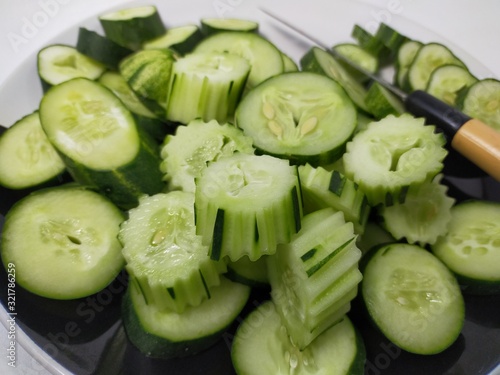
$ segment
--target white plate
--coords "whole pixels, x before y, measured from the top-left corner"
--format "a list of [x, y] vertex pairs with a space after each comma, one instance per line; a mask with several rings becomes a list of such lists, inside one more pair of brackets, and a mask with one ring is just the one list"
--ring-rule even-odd
[[[423, 42], [435, 41], [446, 44], [466, 63], [472, 73], [480, 77], [491, 77], [495, 74], [476, 59], [450, 40], [442, 37], [423, 27], [396, 11], [391, 11], [390, 3], [397, 5], [397, 0], [385, 3], [383, 7], [377, 7], [358, 1], [339, 0], [335, 1], [319, 0], [290, 0], [286, 2], [275, 0], [268, 1], [234, 0], [210, 0], [164, 1], [124, 1], [113, 8], [120, 8], [126, 6], [155, 3], [168, 27], [192, 23], [198, 23], [201, 17], [239, 17], [260, 21], [260, 31], [297, 62], [311, 44], [277, 24], [259, 11], [257, 6], [263, 6], [311, 33], [325, 44], [330, 45], [351, 40], [350, 33], [354, 24], [358, 24], [369, 30], [376, 26], [378, 17], [390, 16], [384, 20], [401, 32]], [[3, 83], [0, 89], [0, 124], [9, 126], [23, 116], [37, 109], [42, 93], [36, 70], [36, 53], [31, 53]], [[55, 374], [62, 374], [65, 370], [48, 356], [32, 341], [19, 330], [18, 334], [19, 342], [31, 356], [40, 360], [49, 371]], [[75, 45], [79, 26], [102, 32], [95, 14], [66, 30], [62, 30], [50, 43], [64, 43]], [[5, 311], [1, 311], [2, 322], [5, 326]], [[61, 4], [66, 2], [57, 0]]]

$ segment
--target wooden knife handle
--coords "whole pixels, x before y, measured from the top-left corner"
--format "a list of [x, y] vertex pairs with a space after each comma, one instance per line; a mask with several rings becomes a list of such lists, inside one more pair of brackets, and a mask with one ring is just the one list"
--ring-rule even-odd
[[486, 172], [496, 180], [500, 182], [500, 132], [499, 132], [477, 119], [470, 119], [459, 128], [452, 139], [451, 146]]

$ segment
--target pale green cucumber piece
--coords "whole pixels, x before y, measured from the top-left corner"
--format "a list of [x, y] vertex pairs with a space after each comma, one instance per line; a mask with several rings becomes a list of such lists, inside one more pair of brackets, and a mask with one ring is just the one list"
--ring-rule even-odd
[[211, 297], [211, 289], [220, 283], [220, 274], [226, 271], [225, 263], [212, 261], [208, 256], [208, 248], [202, 244], [201, 237], [197, 236], [194, 224], [194, 194], [180, 191], [175, 191], [166, 194], [162, 193], [151, 196], [145, 196], [140, 199], [138, 207], [129, 210], [127, 220], [122, 224], [119, 235], [119, 239], [123, 245], [123, 255], [127, 263], [126, 268], [130, 276], [140, 288], [146, 300], [160, 310], [171, 310], [181, 313], [188, 306], [196, 306]]
[[357, 242], [357, 247], [361, 250], [363, 255], [367, 254], [371, 249], [382, 244], [397, 242], [392, 235], [383, 228], [380, 223], [371, 220], [366, 223], [364, 233], [358, 237]]
[[356, 234], [362, 234], [371, 209], [365, 195], [354, 182], [346, 177], [337, 170], [332, 170], [328, 171], [322, 167], [315, 168], [308, 164], [299, 167], [299, 175], [301, 183], [305, 209], [306, 212], [312, 212], [323, 208], [330, 207], [343, 212], [345, 219], [353, 223]]
[[174, 135], [169, 135], [165, 138], [161, 152], [162, 162], [160, 167], [170, 190], [178, 189], [195, 193], [195, 179], [201, 176], [202, 171], [206, 168], [209, 163], [231, 155], [236, 152], [251, 154], [255, 153], [252, 144], [252, 139], [248, 137], [239, 129], [228, 123], [220, 124], [214, 120], [207, 122], [198, 119], [190, 121], [186, 126], [178, 126]]
[[319, 47], [313, 47], [301, 58], [300, 63], [302, 70], [325, 75], [337, 81], [343, 88], [352, 101], [356, 104], [357, 107], [366, 112], [369, 112], [365, 102], [367, 92], [363, 85], [359, 82], [343, 67], [341, 63], [330, 54]]
[[119, 66], [120, 73], [145, 106], [161, 118], [165, 118], [165, 111], [167, 107], [168, 88], [175, 59], [173, 51], [168, 49], [160, 49], [158, 50], [141, 50], [129, 56], [122, 60]]
[[468, 88], [478, 80], [464, 67], [455, 65], [442, 65], [434, 70], [430, 78], [425, 91], [437, 98], [452, 106], [455, 106], [457, 97], [459, 91]]
[[224, 275], [231, 280], [252, 287], [267, 287], [269, 283], [267, 271], [267, 256], [262, 256], [255, 261], [251, 261], [249, 258], [245, 256], [234, 262], [228, 261], [227, 264], [227, 273]]
[[403, 350], [416, 354], [427, 355], [440, 353], [453, 344], [460, 334], [464, 323], [464, 301], [457, 281], [449, 269], [437, 258], [426, 250], [415, 245], [397, 243], [381, 246], [370, 255], [363, 273], [363, 279], [361, 287], [362, 296], [368, 312], [373, 322], [388, 339]]
[[75, 185], [67, 185], [60, 187], [42, 189], [24, 198], [16, 203], [6, 216], [2, 234], [1, 251], [3, 264], [7, 267], [10, 263], [15, 265], [16, 283], [30, 292], [48, 298], [64, 300], [82, 298], [101, 291], [114, 279], [123, 268], [124, 262], [121, 252], [121, 246], [117, 238], [119, 227], [124, 218], [120, 210], [100, 194]]
[[398, 51], [396, 61], [396, 66], [395, 81], [399, 87], [406, 91], [410, 91], [408, 80], [408, 71], [410, 66], [419, 50], [423, 45], [420, 41], [410, 40], [401, 45]]
[[291, 72], [270, 78], [247, 94], [238, 106], [235, 117], [236, 125], [243, 130], [246, 134], [254, 139], [254, 146], [264, 153], [291, 160], [295, 164], [309, 163], [315, 166], [331, 163], [339, 158], [345, 150], [345, 144], [351, 137], [356, 125], [356, 110], [352, 102], [338, 83], [324, 75], [308, 72]]
[[37, 63], [38, 73], [41, 80], [43, 91], [46, 92], [51, 86], [56, 85], [74, 78], [81, 77], [94, 80], [103, 74], [106, 69], [105, 65], [79, 52], [75, 47], [66, 45], [54, 44], [41, 49], [38, 53], [37, 58]]
[[174, 64], [172, 70], [172, 76], [168, 90], [168, 104], [166, 108], [166, 118], [170, 121], [179, 122], [185, 124], [195, 119], [200, 118], [205, 121], [215, 120], [222, 123], [231, 120], [244, 89], [251, 68], [247, 60], [240, 56], [218, 52], [202, 52], [198, 51], [178, 59]]
[[447, 233], [448, 227], [451, 220], [451, 214], [450, 209], [456, 201], [446, 194], [448, 188], [440, 183], [441, 176], [439, 176], [432, 181], [415, 186], [409, 186], [404, 203], [395, 202], [393, 206], [381, 206], [379, 213], [383, 220], [383, 224], [385, 228], [396, 240], [400, 240], [404, 238], [411, 244], [417, 244], [421, 246], [428, 244], [434, 244], [439, 238]]
[[[358, 45], [353, 43], [344, 43], [338, 44], [331, 48], [346, 58], [367, 71], [374, 74], [376, 73], [379, 67], [379, 61], [376, 56], [373, 55]], [[340, 64], [357, 80], [361, 82], [367, 81], [370, 78], [365, 75], [345, 62], [339, 61]]]
[[474, 118], [480, 119], [494, 129], [500, 131], [500, 81], [493, 79], [483, 79], [472, 85], [465, 93], [458, 103], [464, 113]]
[[273, 76], [282, 73], [284, 68], [281, 53], [270, 41], [261, 36], [256, 33], [250, 32], [232, 31], [230, 32], [222, 32], [216, 33], [202, 40], [194, 50], [195, 53], [206, 52], [215, 52], [233, 54], [237, 55], [246, 59], [251, 67], [246, 86], [247, 91], [260, 83]]
[[189, 307], [181, 313], [159, 310], [157, 306], [146, 301], [143, 294], [136, 284], [132, 282], [129, 286], [123, 300], [122, 311], [122, 317], [125, 330], [129, 340], [147, 357], [166, 359], [191, 356], [210, 347], [220, 340], [224, 333], [238, 316], [247, 302], [250, 294], [250, 287], [221, 278], [221, 284], [213, 288], [211, 299], [206, 300], [196, 307]]
[[403, 102], [387, 89], [377, 82], [373, 82], [368, 90], [365, 103], [371, 114], [377, 119], [381, 119], [389, 115], [400, 115], [405, 112], [405, 108]]
[[303, 217], [301, 230], [286, 244], [279, 245], [276, 253], [268, 258], [268, 274], [271, 286], [271, 296], [281, 317], [283, 324], [287, 329], [293, 341], [300, 349], [304, 349], [318, 336], [342, 317], [350, 308], [350, 301], [356, 296], [358, 284], [361, 280], [362, 276], [358, 268], [358, 262], [362, 254], [356, 246], [356, 238], [352, 223], [345, 222], [343, 214], [331, 208], [326, 208], [307, 215]]
[[133, 50], [139, 50], [143, 43], [164, 34], [166, 30], [162, 20], [155, 6], [149, 5], [122, 9], [106, 13], [99, 16], [100, 23], [104, 30], [106, 36], [111, 40], [118, 44]]
[[217, 260], [228, 257], [232, 262], [246, 255], [253, 261], [266, 254], [273, 254], [278, 244], [287, 242], [300, 229], [302, 213], [301, 194], [297, 169], [284, 160], [265, 155], [260, 156], [237, 153], [209, 164], [196, 181], [195, 206], [197, 233], [203, 237], [203, 244], [208, 245], [211, 259]]
[[451, 210], [452, 219], [447, 234], [439, 239], [432, 247], [433, 253], [449, 267], [456, 275], [464, 292], [472, 294], [500, 294], [500, 204], [493, 202], [472, 200], [455, 205]]
[[160, 159], [156, 143], [138, 128], [132, 115], [112, 92], [97, 82], [82, 78], [76, 78], [53, 87], [43, 97], [40, 106], [40, 118], [42, 126], [49, 140], [61, 155], [69, 172], [77, 182], [97, 189], [122, 208], [131, 208], [137, 204], [137, 200], [141, 195], [159, 193], [164, 187], [161, 170], [159, 169]]
[[435, 127], [424, 125], [424, 118], [415, 118], [407, 113], [397, 117], [390, 115], [379, 121], [370, 123], [365, 130], [356, 134], [352, 141], [347, 144], [347, 151], [343, 157], [345, 172], [348, 178], [354, 180], [366, 194], [370, 205], [384, 204], [388, 206], [396, 202], [404, 202], [408, 187], [421, 184], [434, 178], [443, 168], [443, 160], [447, 153], [444, 147], [445, 141], [443, 135], [434, 132]]
[[38, 111], [35, 111], [19, 120], [4, 132], [0, 138], [0, 185], [12, 189], [24, 189], [38, 186], [44, 183], [55, 179], [65, 171], [65, 166], [62, 160], [47, 138], [41, 126]]
[[425, 90], [432, 74], [435, 69], [443, 65], [451, 64], [465, 67], [465, 64], [451, 52], [449, 48], [437, 43], [429, 43], [424, 45], [419, 49], [412, 62], [409, 68], [408, 75], [408, 80], [411, 90]]
[[239, 32], [257, 32], [259, 27], [258, 22], [253, 21], [244, 19], [232, 18], [202, 18], [200, 22], [201, 22], [201, 31], [207, 36], [215, 33], [222, 32], [238, 31]]
[[295, 61], [289, 56], [286, 54], [282, 52], [282, 56], [284, 68], [283, 71], [284, 73], [289, 72], [295, 72], [299, 70], [297, 65]]
[[234, 338], [231, 351], [232, 360], [237, 374], [242, 375], [292, 374], [297, 375], [315, 374], [320, 375], [363, 375], [366, 357], [365, 347], [361, 336], [347, 316], [342, 317], [340, 321], [322, 334], [304, 350], [299, 350], [290, 340], [272, 301], [267, 301], [250, 313], [239, 327]]
[[169, 28], [163, 35], [148, 41], [143, 44], [143, 49], [171, 49], [183, 55], [191, 52], [194, 48], [201, 40], [203, 36], [198, 26], [194, 25], [182, 25], [184, 26], [173, 27]]

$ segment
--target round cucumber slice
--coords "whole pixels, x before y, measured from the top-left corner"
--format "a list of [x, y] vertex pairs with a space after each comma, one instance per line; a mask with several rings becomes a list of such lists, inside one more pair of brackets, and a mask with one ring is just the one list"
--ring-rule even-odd
[[415, 245], [400, 243], [393, 243], [376, 248], [368, 256], [366, 265], [363, 270], [363, 278], [361, 289], [363, 299], [369, 314], [374, 323], [390, 341], [404, 350], [413, 353], [427, 355], [441, 352], [453, 344], [458, 337], [464, 324], [465, 314], [464, 301], [457, 281], [449, 269], [437, 258], [429, 252]]
[[68, 186], [44, 189], [30, 195], [18, 202], [7, 214], [2, 234], [2, 260], [4, 265], [13, 264], [16, 270], [16, 282], [29, 291], [41, 296], [56, 299], [76, 299], [96, 293], [106, 287], [117, 275], [124, 265], [124, 260], [121, 253], [121, 245], [117, 239], [119, 227], [124, 218], [120, 210], [104, 197], [92, 191], [80, 187]]
[[236, 111], [235, 122], [246, 134], [254, 139], [254, 146], [267, 154], [289, 159], [298, 164], [309, 163], [315, 166], [321, 164], [328, 164], [338, 159], [345, 149], [345, 144], [351, 136], [356, 126], [356, 109], [340, 85], [333, 80], [320, 74], [305, 72], [291, 72], [272, 77], [248, 93], [240, 103]]
[[465, 93], [462, 98], [457, 99], [464, 113], [474, 118], [478, 118], [496, 130], [500, 131], [500, 81], [493, 79], [483, 79], [473, 84]]

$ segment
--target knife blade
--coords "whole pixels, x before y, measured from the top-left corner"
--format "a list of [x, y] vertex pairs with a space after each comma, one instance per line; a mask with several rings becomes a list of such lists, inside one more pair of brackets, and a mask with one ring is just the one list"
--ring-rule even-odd
[[425, 118], [427, 123], [434, 125], [443, 131], [450, 142], [450, 146], [498, 181], [500, 181], [500, 133], [478, 119], [472, 118], [455, 108], [422, 90], [417, 90], [407, 93], [377, 75], [373, 74], [326, 45], [316, 38], [267, 9], [259, 8], [262, 12], [273, 19], [324, 50], [337, 59], [347, 64], [381, 85], [402, 101], [407, 111], [415, 116]]

